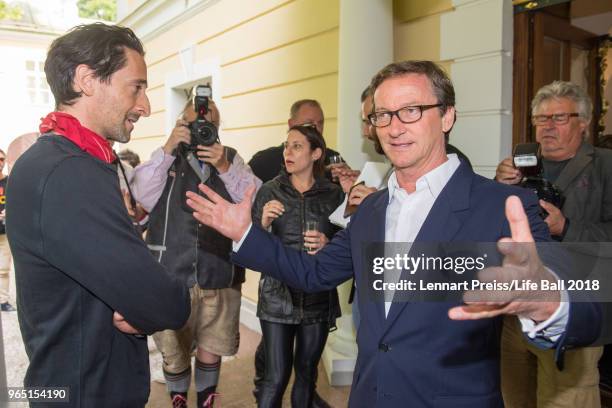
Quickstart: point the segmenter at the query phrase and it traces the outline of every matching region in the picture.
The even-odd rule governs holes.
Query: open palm
[[[252,198],[255,191],[255,185],[248,188],[241,203],[237,204],[233,204],[229,202],[205,185],[201,184],[198,186],[204,197],[192,191],[187,192],[187,203],[194,211],[193,216],[200,222],[216,230],[223,235],[237,242],[242,238],[251,223],[251,214]]]

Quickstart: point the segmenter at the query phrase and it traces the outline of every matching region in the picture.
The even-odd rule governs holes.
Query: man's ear
[[[89,67],[89,65],[81,64],[76,67],[73,82],[73,87],[74,91],[82,94],[88,96],[92,96],[94,93],[99,80],[96,76],[94,70]]]
[[[454,107],[448,107],[442,118],[443,122],[442,127],[442,129],[444,133],[449,132],[452,128],[455,122],[456,116],[456,112]]]
[[[583,137],[586,137],[586,131],[588,128],[590,124],[591,123],[584,120],[580,120],[579,123],[580,132]],[[581,119],[580,117],[579,119]]]

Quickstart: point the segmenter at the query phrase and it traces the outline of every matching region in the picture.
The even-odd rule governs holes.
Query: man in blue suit
[[[453,85],[445,72],[430,61],[406,61],[385,66],[372,80],[375,108],[369,119],[375,127],[383,150],[395,168],[387,188],[372,194],[362,203],[348,226],[313,257],[283,247],[278,240],[251,222],[248,199],[239,205],[231,205],[205,187],[199,187],[208,199],[188,192],[188,204],[195,210],[194,217],[234,240],[234,262],[271,275],[293,286],[312,291],[329,289],[354,276],[358,291],[367,286],[364,280],[373,269],[364,263],[362,253],[366,244],[378,242],[501,242],[500,251],[504,257],[503,267],[488,269],[486,280],[512,278],[555,281],[556,279],[541,262],[533,241],[549,241],[548,229],[540,217],[537,198],[528,191],[499,184],[477,175],[454,155],[445,154],[444,133],[450,131],[454,121],[455,101]],[[350,407],[501,407],[499,356],[500,317],[505,314],[519,315],[527,336],[542,347],[556,347],[561,359],[564,349],[594,342],[599,333],[599,313],[595,304],[570,304],[561,301],[558,291],[548,301],[534,302],[523,293],[505,292],[502,300],[494,303],[474,302],[463,304],[378,301],[360,292],[361,325],[357,338],[359,350],[349,403]],[[532,244],[512,245],[515,241]]]

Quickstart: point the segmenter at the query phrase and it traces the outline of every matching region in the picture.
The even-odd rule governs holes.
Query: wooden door
[[[515,35],[514,40],[513,116],[513,144],[533,141],[535,136],[530,120],[531,112],[531,100],[539,88],[556,80],[572,81],[587,90],[596,106],[599,98],[597,62],[597,51],[598,37],[594,34],[573,26],[569,23],[568,19],[550,14],[543,11],[534,11],[516,14],[514,20]],[[591,139],[596,129],[597,115],[597,108],[592,123]]]

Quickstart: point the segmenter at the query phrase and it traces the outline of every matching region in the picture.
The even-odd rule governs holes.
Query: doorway
[[[602,61],[601,50],[609,35],[601,35],[584,29],[572,24],[572,0],[554,0],[534,2],[514,0],[514,45],[513,68],[513,146],[519,143],[533,142],[535,138],[534,130],[531,124],[531,100],[539,88],[555,80],[571,81],[583,87],[591,97],[594,107],[589,141],[596,144],[603,131],[599,123],[603,113],[602,93],[605,80],[602,74]]]

